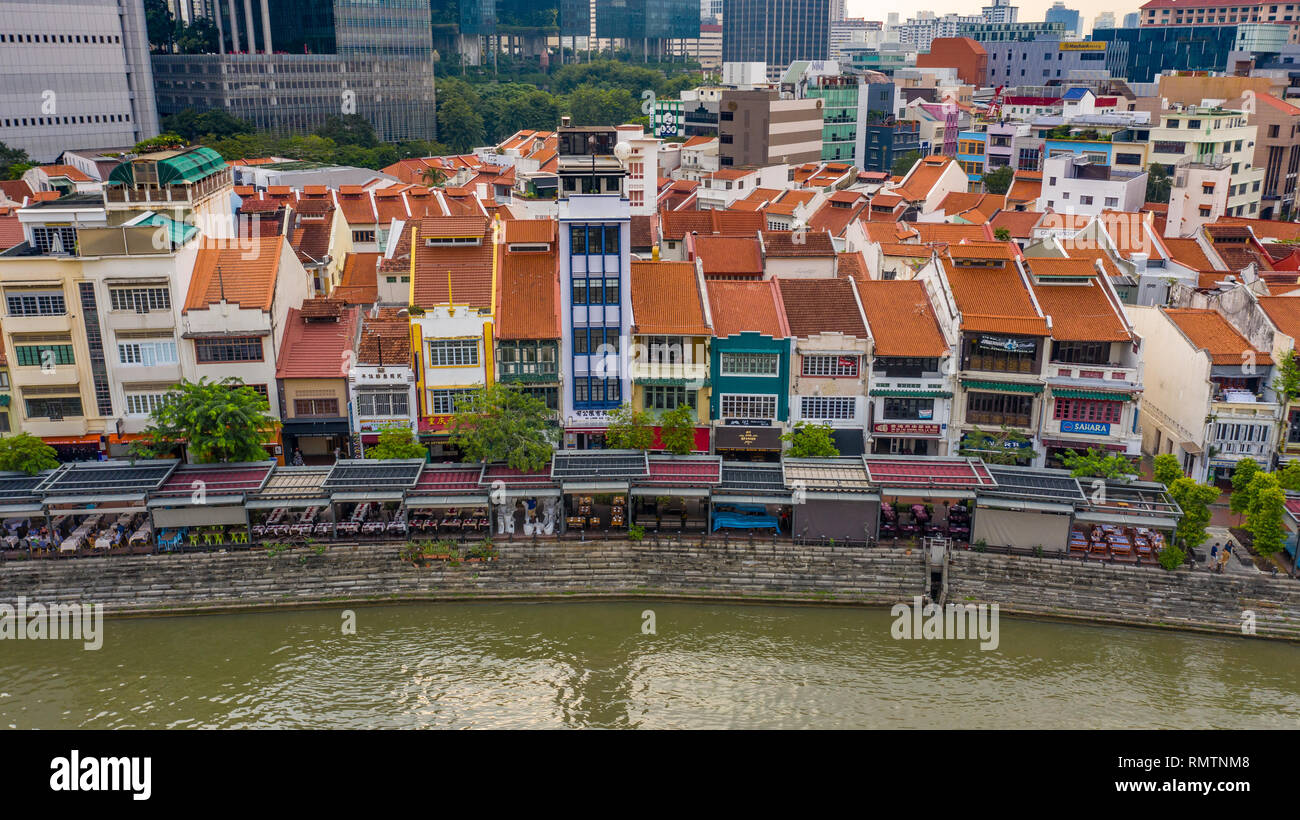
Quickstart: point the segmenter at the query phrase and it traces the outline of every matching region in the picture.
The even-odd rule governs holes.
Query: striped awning
[[[1052,394],[1058,398],[1081,399],[1105,401],[1123,401],[1131,398],[1131,391],[1107,391],[1053,388]]]
[[[928,398],[952,398],[952,393],[948,391],[915,389],[883,389],[873,389],[869,391],[869,396],[880,397]]]
[[[1041,393],[1044,389],[1043,385],[1030,383],[989,381],[965,379],[961,382],[966,389],[994,390],[1007,392],[1030,393],[1034,394]]]

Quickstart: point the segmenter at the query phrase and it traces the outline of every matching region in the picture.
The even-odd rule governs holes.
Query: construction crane
[[[1003,100],[1003,94],[1004,86],[998,86],[995,90],[994,94],[984,115],[987,120],[991,122],[998,122],[1000,119]]]

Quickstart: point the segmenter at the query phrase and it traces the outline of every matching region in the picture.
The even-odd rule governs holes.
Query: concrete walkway
[[[1210,563],[1208,553],[1213,544],[1218,543],[1221,549],[1225,543],[1232,543],[1232,556],[1223,570],[1225,574],[1251,575],[1263,574],[1255,566],[1248,553],[1231,534],[1226,526],[1207,526],[1208,539],[1202,547],[1207,557],[1204,563],[1198,563],[1198,567],[1208,568]]]

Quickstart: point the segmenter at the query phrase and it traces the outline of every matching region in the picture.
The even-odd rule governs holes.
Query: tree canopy
[[[652,448],[654,440],[654,419],[647,411],[633,409],[630,404],[624,403],[612,411],[605,434],[606,445],[612,449],[648,450]]]
[[[1031,439],[1027,436],[1003,425],[999,431],[991,432],[975,427],[963,437],[959,451],[959,455],[964,458],[978,458],[988,463],[1007,465],[1022,465],[1033,453],[1026,445]]]
[[[1122,455],[1116,454],[1090,447],[1083,455],[1069,449],[1063,459],[1064,466],[1069,469],[1074,477],[1097,477],[1107,479],[1130,480],[1135,471],[1132,460]]]
[[[428,449],[416,441],[410,427],[400,424],[393,424],[380,427],[377,444],[365,449],[365,458],[380,460],[428,458]]]
[[[798,458],[834,458],[840,455],[831,434],[831,428],[827,425],[812,423],[802,420],[797,422],[792,429],[781,436],[781,440],[789,444],[787,455]]]
[[[537,470],[549,463],[556,440],[556,429],[551,420],[551,413],[545,402],[512,386],[498,383],[475,391],[458,403],[450,422],[450,443],[460,450],[465,461],[504,462],[517,470]]]
[[[660,415],[661,432],[660,436],[663,449],[672,454],[685,455],[694,451],[696,414],[695,409],[684,403]]]
[[[984,188],[987,193],[1000,195],[1006,193],[1013,181],[1014,171],[1008,164],[987,172],[982,176]]]
[[[39,438],[28,433],[21,433],[0,438],[0,470],[21,472],[31,475],[59,467],[56,451]]]
[[[231,376],[218,382],[202,378],[197,382],[185,381],[165,395],[162,403],[154,408],[143,438],[133,443],[131,452],[138,457],[153,458],[173,455],[181,445],[186,445],[192,460],[199,463],[257,461],[270,458],[262,445],[271,440],[278,427],[278,421],[270,415],[268,401],[251,387]]]
[[[1183,514],[1175,531],[1175,538],[1193,548],[1204,542],[1208,536],[1206,528],[1212,517],[1208,506],[1220,496],[1220,490],[1212,485],[1198,483],[1188,477],[1182,477],[1173,481],[1168,487],[1169,494],[1181,509]]]

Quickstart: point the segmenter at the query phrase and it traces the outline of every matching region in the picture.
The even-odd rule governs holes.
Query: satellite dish
[[[625,142],[619,142],[614,146],[613,153],[617,160],[624,163],[631,155],[631,148],[629,144]]]

